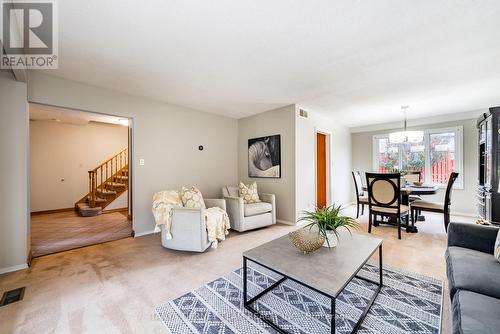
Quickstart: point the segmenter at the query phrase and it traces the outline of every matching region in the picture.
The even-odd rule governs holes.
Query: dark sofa
[[[492,333],[500,333],[500,264],[493,256],[495,242],[498,231],[497,227],[458,223],[451,223],[448,228],[448,247],[446,251],[446,266],[451,303],[452,321],[452,333],[462,334],[477,333],[485,334]]]

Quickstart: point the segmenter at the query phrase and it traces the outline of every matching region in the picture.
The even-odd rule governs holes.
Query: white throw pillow
[[[256,182],[254,182],[248,185],[243,184],[245,183],[240,182],[239,185],[239,195],[243,200],[245,204],[262,202],[261,201],[258,194],[257,186]]]
[[[497,236],[494,249],[494,256],[496,259],[496,260],[500,262],[500,229],[497,234]]]
[[[182,187],[181,194],[182,204],[183,202],[184,207],[191,208],[201,208],[205,209],[206,208],[201,192],[196,187],[192,186],[191,188]]]

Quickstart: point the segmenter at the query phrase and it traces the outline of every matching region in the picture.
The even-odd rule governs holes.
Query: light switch
[[[139,164],[140,166],[144,166],[145,162],[144,159],[139,159]]]

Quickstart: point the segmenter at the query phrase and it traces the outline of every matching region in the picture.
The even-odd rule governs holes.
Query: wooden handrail
[[[94,169],[93,171],[97,171],[98,169],[102,167],[108,163],[113,159],[119,156],[124,153],[126,155],[128,155],[128,147],[126,147],[112,157],[103,162]]]
[[[128,166],[128,148],[124,148],[119,152],[96,167],[92,170],[88,171],[89,175],[89,187],[88,202],[90,207],[96,207],[97,192],[98,190],[105,191],[107,183],[116,181],[117,177],[124,177],[125,170]]]

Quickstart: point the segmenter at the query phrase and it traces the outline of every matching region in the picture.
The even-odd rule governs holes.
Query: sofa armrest
[[[275,195],[273,194],[263,193],[259,193],[259,197],[261,200],[261,201],[269,203],[272,205],[272,213],[273,219],[272,221],[274,225],[276,222],[276,210]]]
[[[482,252],[493,254],[496,239],[499,228],[497,227],[466,223],[451,223],[448,227],[448,247],[455,246],[476,250]]]
[[[224,197],[226,204],[226,210],[228,214],[230,221],[231,227],[236,230],[242,230],[244,222],[244,203],[242,198],[238,197]]]
[[[205,204],[207,208],[214,207],[218,207],[225,211],[226,211],[226,203],[225,199],[204,199]]]

